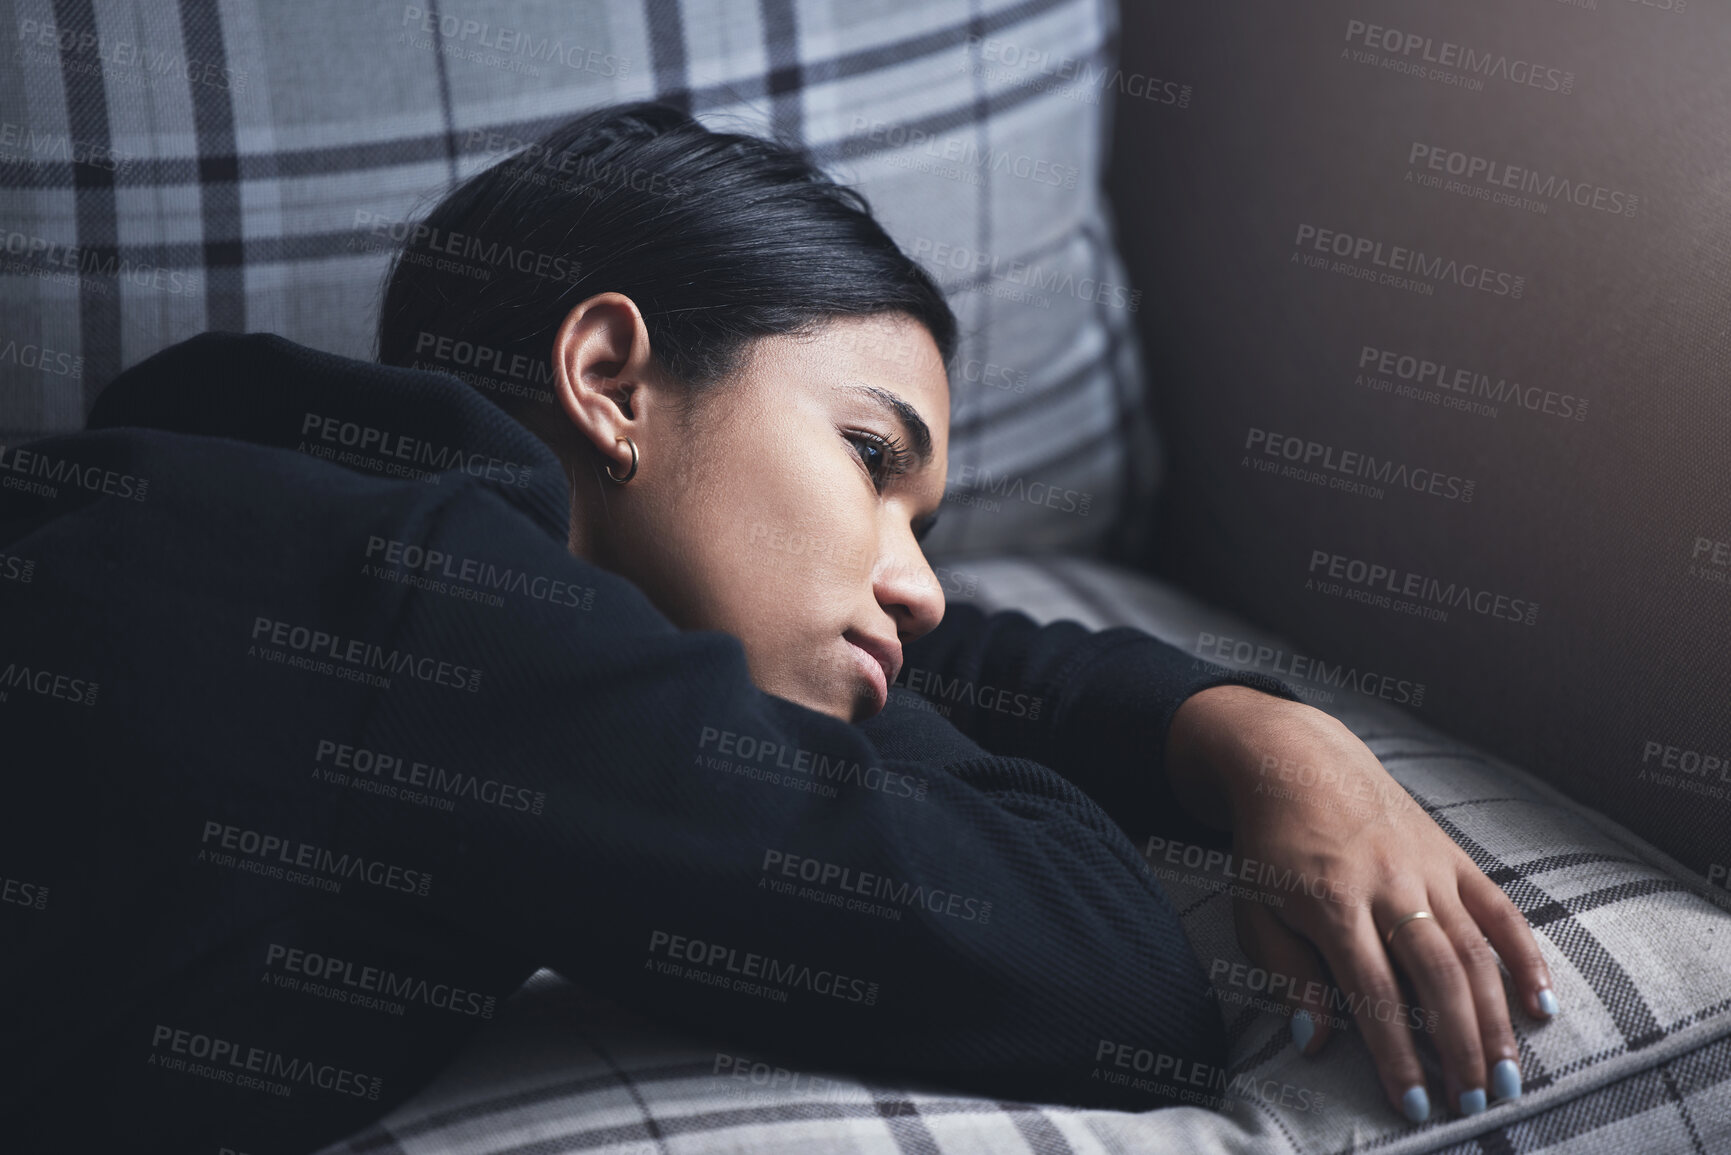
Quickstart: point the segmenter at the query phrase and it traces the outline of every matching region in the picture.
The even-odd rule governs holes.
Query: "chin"
[[[777,685],[759,682],[759,688],[766,692],[844,722],[857,723],[874,712],[867,696],[850,697],[844,694],[817,694],[807,680],[797,685]]]
[[[764,692],[780,697],[841,721],[857,725],[880,712],[874,693],[846,668],[825,671],[805,668],[787,682],[770,679],[753,679]]]
[[[857,725],[876,715],[880,711],[874,696],[869,690],[850,686],[826,696],[811,695],[789,696],[795,701],[812,709],[842,721]]]
[[[873,695],[863,694],[855,698],[850,712],[846,720],[856,725],[864,722],[880,712]]]

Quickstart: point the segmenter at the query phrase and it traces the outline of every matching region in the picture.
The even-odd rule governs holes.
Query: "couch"
[[[1468,652],[1531,676],[1568,658],[1545,587],[1541,650],[1473,649],[1481,634],[1393,627],[1364,604],[1332,606],[1257,584],[1305,543],[1333,536],[1342,555],[1380,542],[1413,567],[1460,551],[1459,523],[1415,505],[1255,475],[1235,459],[1249,428],[1339,441],[1285,419],[1291,383],[1265,372],[1301,336],[1355,315],[1351,279],[1299,267],[1271,305],[1257,286],[1263,251],[1204,244],[1289,231],[1298,219],[1262,220],[1286,153],[1255,153],[1242,139],[1280,113],[1278,138],[1294,149],[1348,131],[1268,76],[1285,42],[1323,53],[1363,13],[1232,2],[1171,12],[1085,0],[659,0],[273,4],[215,0],[114,5],[28,0],[12,6],[17,39],[0,77],[1,442],[77,427],[107,380],[146,355],[204,329],[267,330],[351,356],[367,356],[391,236],[454,182],[576,111],[616,99],[667,98],[714,124],[800,139],[827,168],[862,188],[894,235],[943,282],[962,321],[945,517],[927,545],[949,598],[1092,625],[1135,624],[1209,661],[1287,671],[1305,699],[1343,719],[1530,918],[1554,975],[1562,1013],[1543,1026],[1517,1016],[1527,1093],[1471,1119],[1442,1113],[1415,1127],[1388,1109],[1357,1035],[1344,1031],[1314,1060],[1296,1055],[1282,1017],[1262,1009],[1221,891],[1182,876],[1168,882],[1215,987],[1233,1046],[1229,1083],[1209,1106],[1149,1102],[1147,1112],[1088,1111],[856,1080],[843,1071],[794,1071],[733,1041],[670,1034],[543,970],[433,1085],[330,1152],[769,1151],[1699,1152],[1731,1149],[1731,896],[1698,837],[1672,848],[1652,820],[1637,833],[1545,751],[1466,741],[1510,732],[1457,667]],[[1545,4],[1550,19],[1625,23],[1658,15],[1622,4],[1598,13]],[[1454,36],[1497,38],[1483,7],[1461,7]],[[1637,25],[1649,38],[1718,28],[1692,7],[1675,27]],[[1413,82],[1407,114],[1460,91]],[[1467,540],[1470,571],[1495,554],[1495,534]],[[1298,358],[1290,372],[1306,382],[1336,368]],[[1724,537],[1705,506],[1691,515],[1709,543]],[[1396,417],[1366,432],[1412,440]],[[1269,56],[1251,86],[1246,45]],[[1709,747],[1686,733],[1660,746]],[[1414,4],[1389,11],[1439,22]]]

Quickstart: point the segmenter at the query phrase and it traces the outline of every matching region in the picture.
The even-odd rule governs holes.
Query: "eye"
[[[856,449],[859,457],[875,487],[880,491],[887,485],[890,479],[907,471],[910,455],[900,441],[865,430],[848,430],[843,435]]]

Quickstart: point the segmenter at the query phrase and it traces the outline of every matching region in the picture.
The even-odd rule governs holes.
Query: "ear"
[[[647,328],[633,300],[617,292],[604,292],[585,299],[570,311],[555,335],[552,355],[556,378],[552,383],[564,414],[580,434],[616,472],[623,473],[631,461],[631,450],[616,439],[631,436],[641,447],[643,409],[653,391],[653,370]]]

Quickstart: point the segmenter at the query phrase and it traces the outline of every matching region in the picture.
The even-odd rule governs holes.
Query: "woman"
[[[675,111],[643,105],[603,111],[574,122],[454,191],[425,221],[435,229],[567,251],[584,267],[573,284],[525,275],[485,281],[398,261],[385,299],[380,359],[437,368],[414,353],[430,333],[542,358],[552,348],[554,402],[494,397],[552,447],[572,476],[572,551],[630,578],[682,627],[723,629],[742,639],[755,682],[772,693],[857,721],[880,709],[904,657],[945,617],[944,598],[917,544],[935,520],[944,489],[953,318],[938,292],[871,221],[865,207],[786,151],[746,137],[712,133]],[[1192,696],[1177,716],[1168,773],[1178,798],[1197,818],[1232,828],[1237,854],[1339,881],[1365,905],[1302,897],[1282,907],[1237,900],[1241,941],[1259,965],[1307,983],[1322,976],[1322,960],[1351,992],[1397,1004],[1396,967],[1410,976],[1424,1006],[1436,1012],[1451,1106],[1482,1110],[1487,1086],[1501,1098],[1519,1094],[1518,1056],[1489,936],[1510,966],[1529,1012],[1543,1016],[1551,1002],[1544,965],[1517,910],[1398,788],[1361,741],[1320,710],[1229,687]],[[1429,1109],[1410,1029],[1364,1009],[1359,1017],[1392,1103],[1419,1120]],[[1272,766],[1333,767],[1339,785],[1288,799],[1254,788]],[[765,553],[765,542],[821,543],[820,565],[799,566]],[[1313,1054],[1327,1039],[1326,1015],[1294,1017],[1295,1041]],[[1429,911],[1430,926],[1403,927],[1388,949],[1382,939],[1410,911]],[[633,196],[632,177],[659,176],[667,193]],[[872,482],[863,486],[835,442],[838,429]],[[602,480],[603,471],[637,478],[619,487]],[[1355,802],[1378,799],[1373,818]]]
[[[1225,1063],[1219,1014],[1173,910],[1123,829],[1230,846],[1234,883],[1270,901],[1237,903],[1240,939],[1256,963],[1291,980],[1294,1043],[1312,1054],[1328,1039],[1328,975],[1348,996],[1393,1105],[1418,1121],[1431,1109],[1398,978],[1434,1016],[1449,1106],[1470,1113],[1519,1092],[1518,1058],[1493,944],[1531,1015],[1555,1013],[1547,972],[1523,918],[1342,726],[1269,677],[1205,667],[1149,635],[949,607],[918,547],[943,497],[954,321],[938,290],[873,221],[865,204],[783,147],[706,130],[673,109],[633,104],[581,117],[451,192],[415,229],[386,286],[378,366],[315,353],[274,337],[205,335],[157,355],[111,384],[81,435],[35,443],[31,457],[148,480],[148,501],[0,497],[0,544],[62,578],[0,608],[13,652],[101,674],[107,716],[16,710],[17,749],[52,748],[65,773],[22,778],[3,820],[11,873],[48,881],[58,901],[3,954],[6,984],[42,995],[18,1020],[0,1111],[12,1134],[43,1143],[103,1086],[116,1135],[275,1150],[337,1137],[411,1094],[522,979],[544,964],[648,1013],[807,1064],[932,1080],[984,1093],[1146,1109],[1173,1102],[1111,1080],[1150,1052],[1194,1073]],[[952,726],[896,685],[915,670],[952,684],[1014,688],[1040,709],[957,708]],[[103,963],[112,942],[141,944],[118,980]]]

